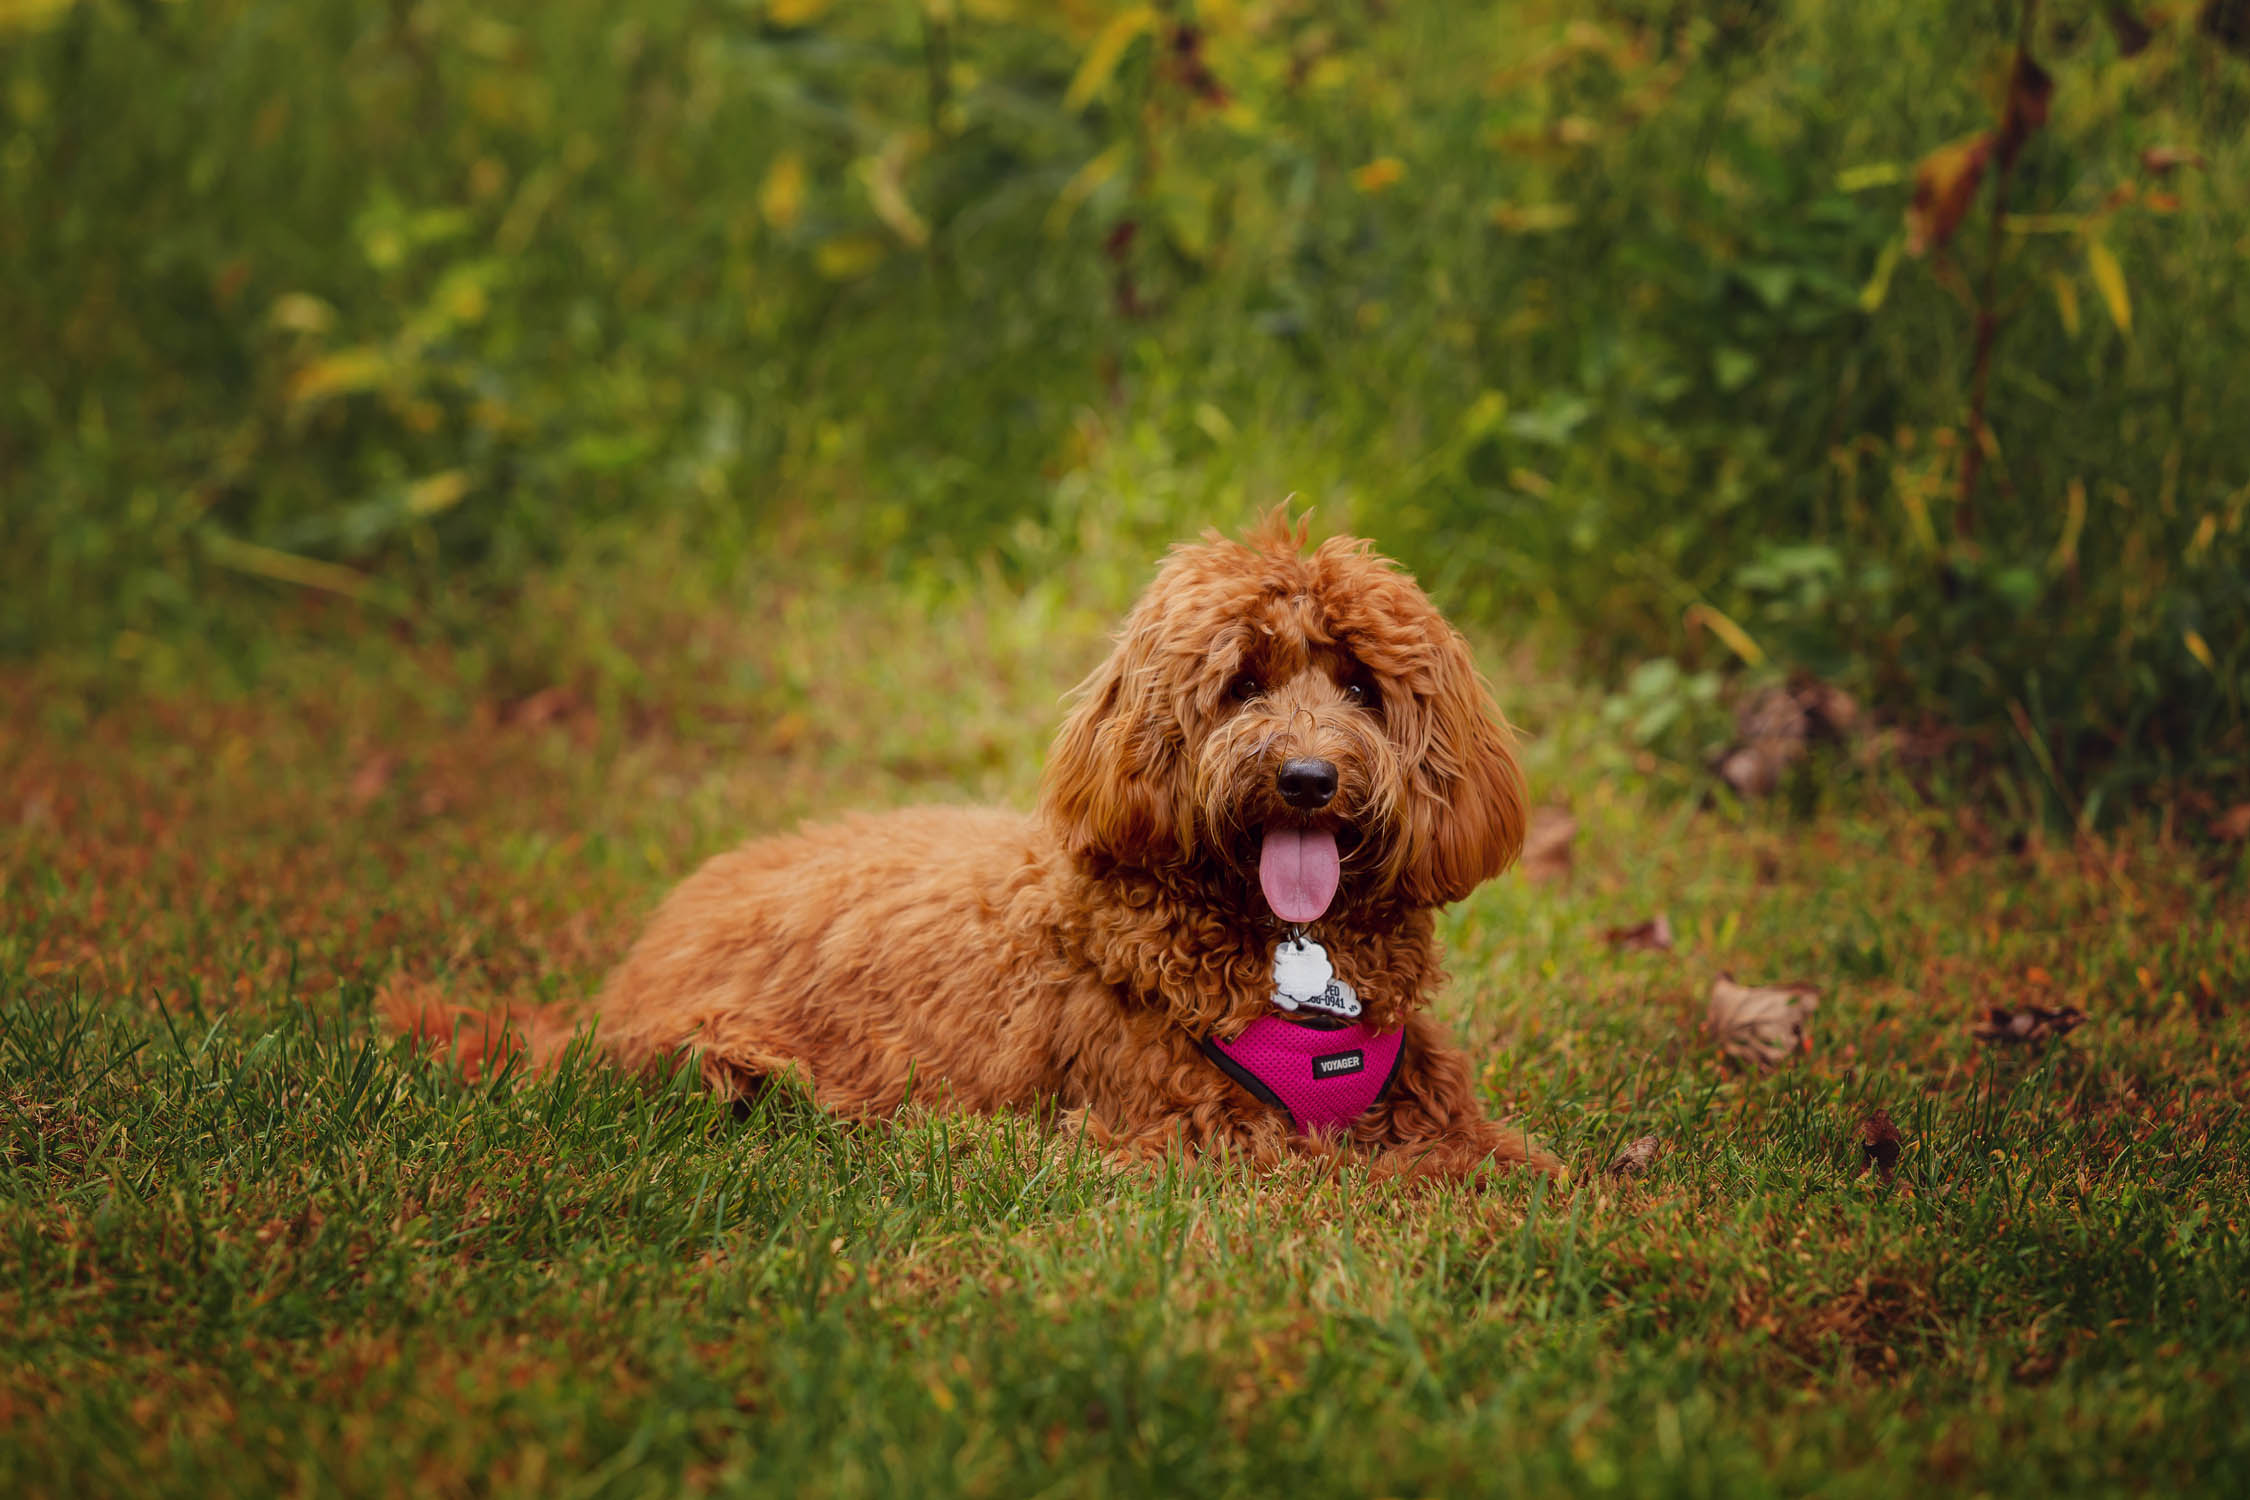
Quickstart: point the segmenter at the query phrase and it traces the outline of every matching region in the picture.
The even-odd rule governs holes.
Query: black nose
[[[1284,762],[1277,772],[1277,788],[1284,801],[1293,808],[1312,810],[1324,807],[1334,798],[1338,784],[1338,773],[1334,764],[1326,760],[1311,758],[1295,758]]]

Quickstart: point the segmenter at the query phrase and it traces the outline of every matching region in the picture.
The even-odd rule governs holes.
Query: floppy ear
[[[1131,626],[1108,658],[1081,686],[1076,704],[1052,745],[1042,782],[1041,812],[1075,855],[1138,868],[1164,863],[1185,843],[1176,823],[1180,805],[1172,790],[1181,754],[1170,710],[1152,689],[1158,675]]]
[[[1426,745],[1417,769],[1411,842],[1416,852],[1401,882],[1407,895],[1418,905],[1442,905],[1465,898],[1475,887],[1506,869],[1519,854],[1525,837],[1526,811],[1522,776],[1511,749],[1511,734],[1500,722],[1461,638],[1448,630],[1451,638],[1441,650],[1426,708]]]

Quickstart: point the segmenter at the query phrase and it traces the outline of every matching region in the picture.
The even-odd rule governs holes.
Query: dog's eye
[[[1251,701],[1263,695],[1263,687],[1256,675],[1249,673],[1241,673],[1234,677],[1228,687],[1228,696],[1234,701],[1240,703]]]
[[[1354,678],[1343,684],[1343,692],[1348,702],[1358,707],[1372,711],[1379,709],[1381,701],[1379,691],[1373,682],[1364,678]]]

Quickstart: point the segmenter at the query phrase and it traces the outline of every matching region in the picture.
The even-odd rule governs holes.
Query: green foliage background
[[[1605,674],[1647,661],[1837,678],[1900,720],[1961,734],[2023,810],[2101,822],[2141,799],[2246,782],[2250,296],[2250,71],[2220,3],[2163,17],[2131,58],[2096,4],[2043,6],[2032,45],[2057,78],[2052,118],[2018,165],[1998,232],[1981,198],[1952,244],[1925,258],[1903,253],[1915,162],[1992,121],[2018,9],[1917,0],[1444,4],[733,0],[343,4],[19,0],[0,9],[1,645],[144,656],[167,640],[250,629],[304,590],[348,594],[419,629],[471,631],[528,579],[662,534],[719,577],[784,529],[900,574],[980,560],[1029,571],[1088,534],[1146,547],[1296,493],[1413,564],[1457,611],[1495,621],[1562,620]],[[2000,327],[1985,483],[1955,503],[1989,235]]]

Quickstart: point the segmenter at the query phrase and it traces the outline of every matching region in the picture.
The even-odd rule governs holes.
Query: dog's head
[[[1363,542],[1338,537],[1307,551],[1305,528],[1277,512],[1241,543],[1216,537],[1175,549],[1127,620],[1110,656],[1088,679],[1049,756],[1041,808],[1078,856],[1095,866],[1165,872],[1198,881],[1217,904],[1304,924],[1345,908],[1432,907],[1458,899],[1512,862],[1523,842],[1525,813],[1520,772],[1465,643],[1409,577]]]

